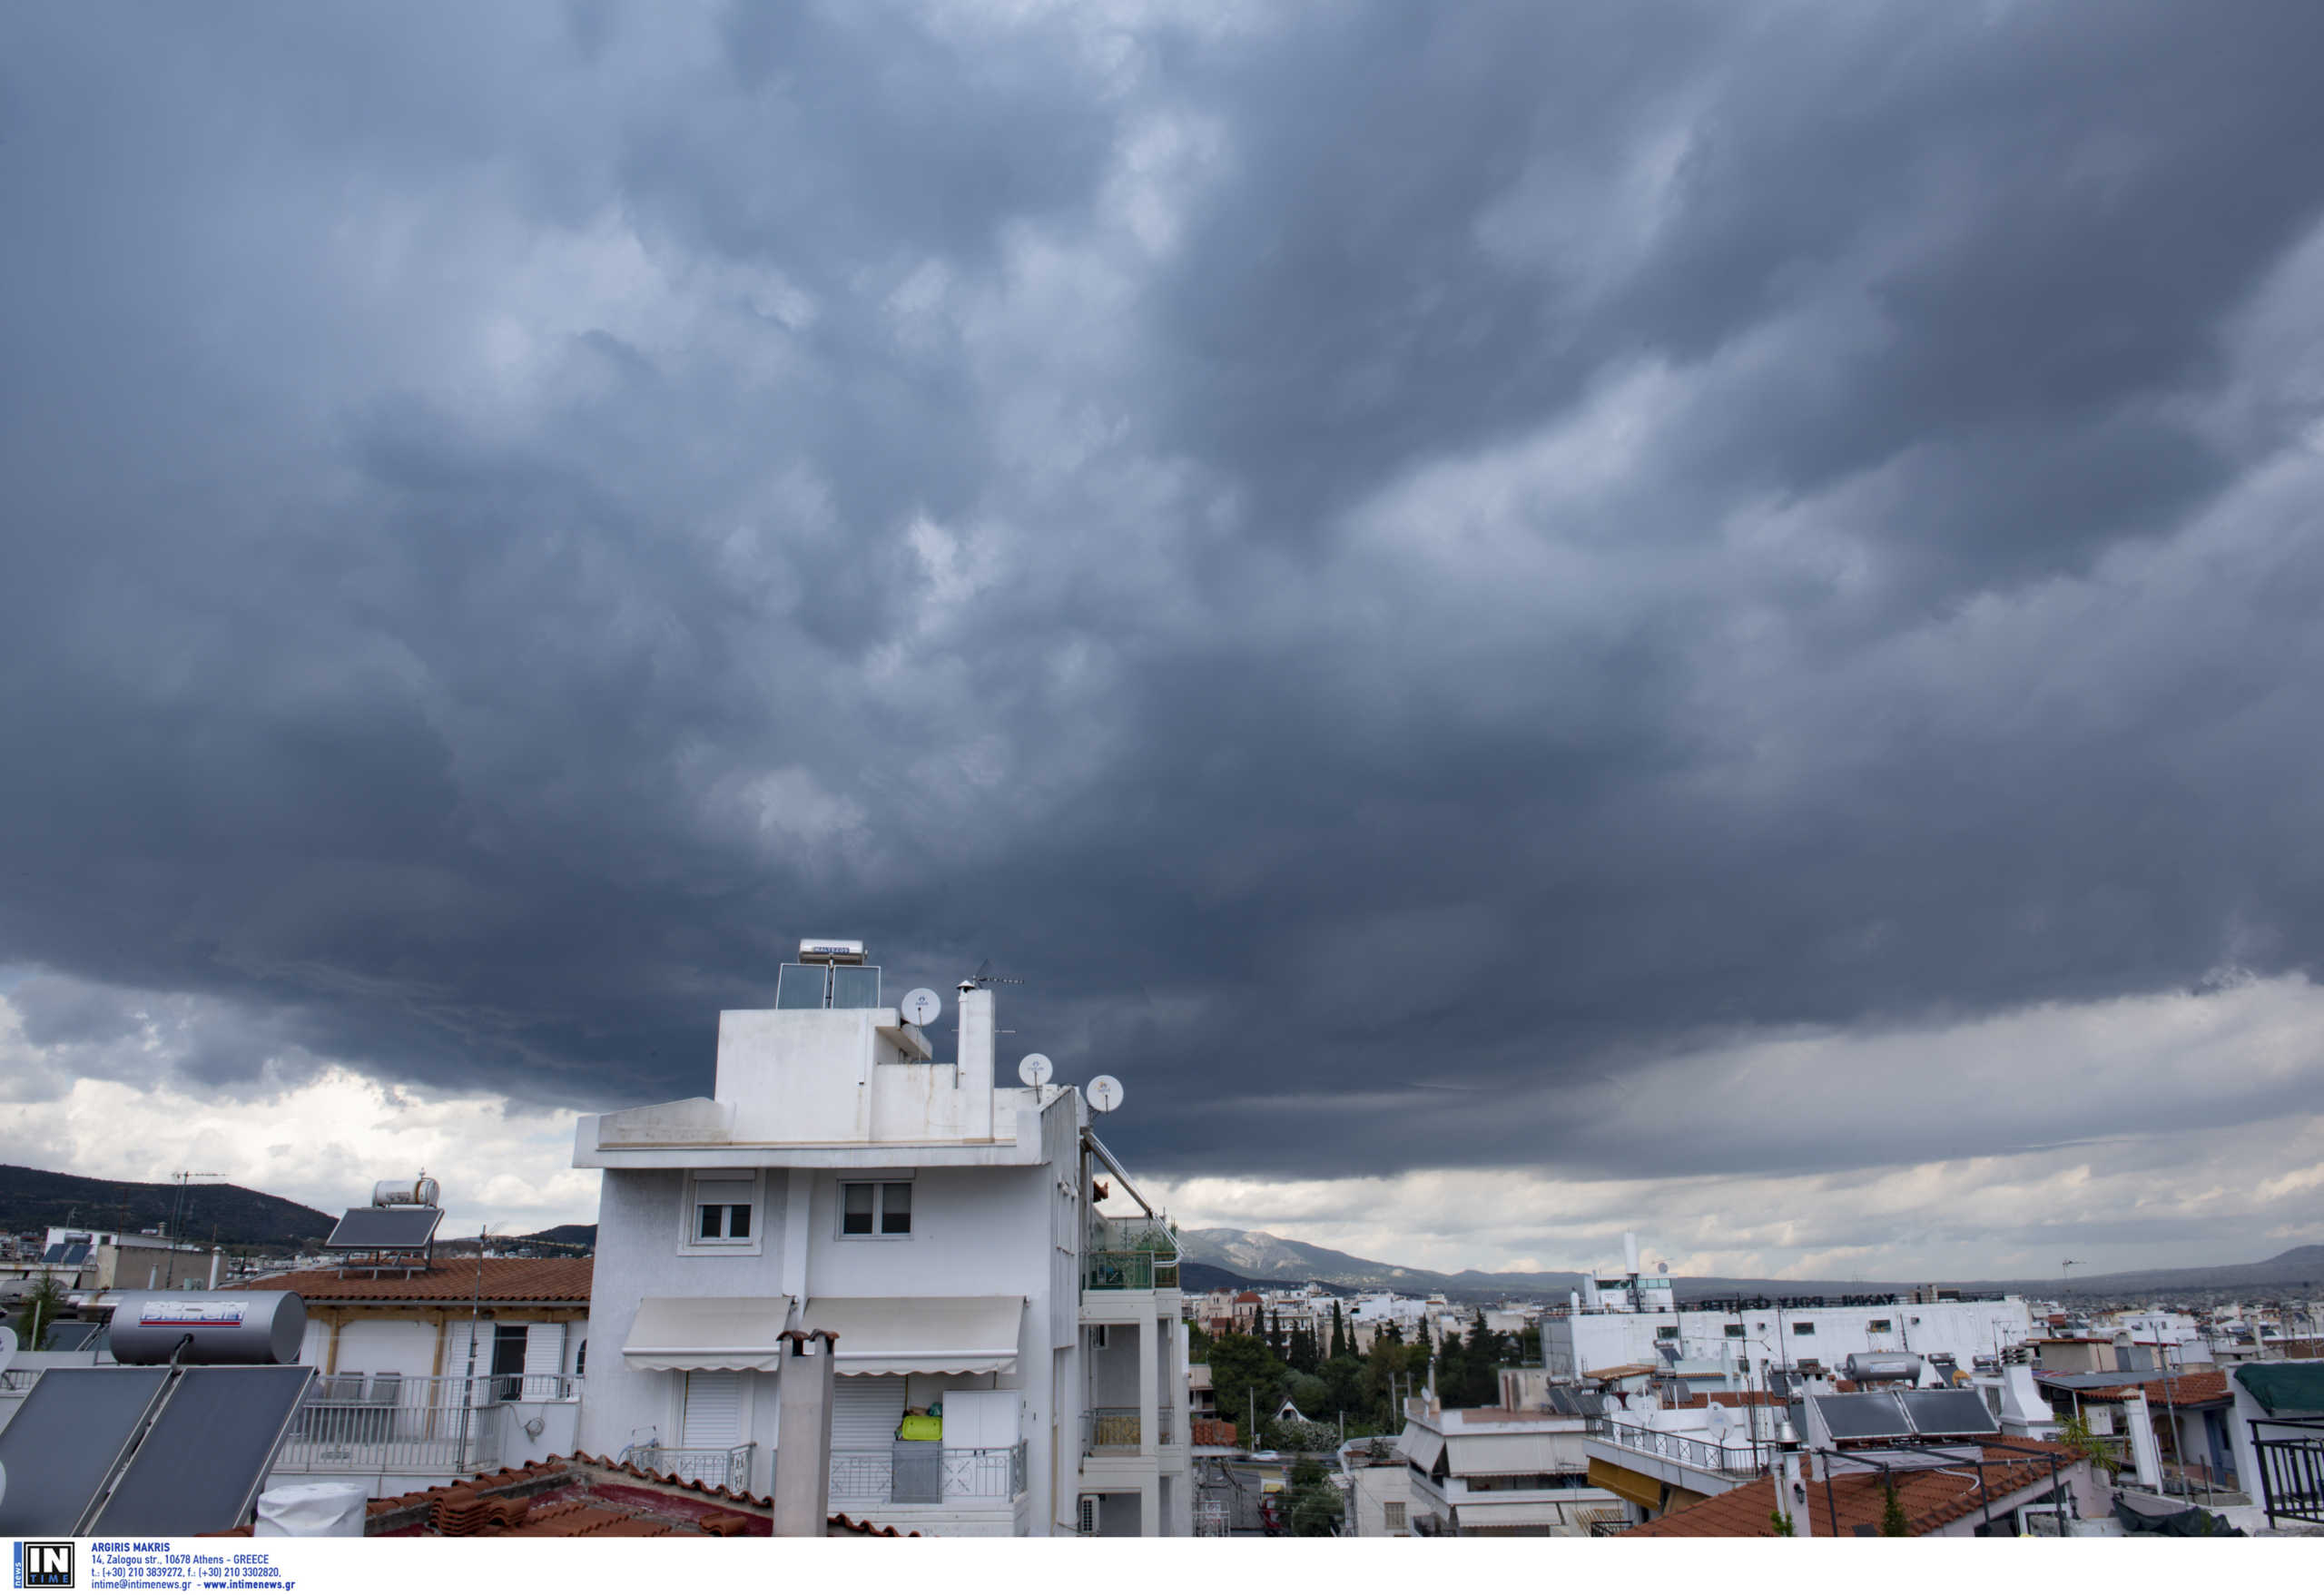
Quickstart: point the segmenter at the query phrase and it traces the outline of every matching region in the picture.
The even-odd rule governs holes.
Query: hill
[[[1578,1287],[1583,1275],[1576,1272],[1441,1272],[1377,1262],[1265,1232],[1208,1227],[1181,1232],[1188,1266],[1206,1265],[1273,1285],[1317,1282],[1345,1289],[1394,1290],[1413,1295],[1440,1291],[1453,1300],[1488,1300],[1508,1295],[1557,1298]],[[1681,1300],[1735,1295],[1833,1295],[1907,1290],[1929,1282],[2039,1295],[2111,1296],[2142,1294],[2324,1285],[2324,1245],[2303,1245],[2259,1263],[2128,1272],[2073,1279],[2069,1294],[2055,1278],[1884,1282],[1674,1275],[1674,1290]]]
[[[333,1216],[294,1202],[231,1184],[191,1183],[181,1191],[175,1184],[116,1181],[0,1164],[0,1228],[21,1233],[64,1225],[133,1233],[167,1226],[175,1209],[181,1236],[207,1243],[213,1236],[220,1244],[279,1250],[320,1242],[336,1223]]]

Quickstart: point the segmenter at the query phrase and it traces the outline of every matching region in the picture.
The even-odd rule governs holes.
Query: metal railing
[[[293,1420],[274,1469],[283,1472],[468,1472],[498,1465],[502,1424],[493,1410],[511,1401],[573,1401],[578,1382],[562,1375],[489,1375],[473,1378],[350,1373],[318,1376]]]
[[[1135,1407],[1108,1407],[1086,1410],[1083,1415],[1084,1453],[1088,1454],[1103,1452],[1137,1452],[1142,1449],[1142,1426],[1140,1410]]]
[[[830,1499],[857,1504],[927,1504],[970,1500],[1007,1501],[1028,1490],[1028,1446],[1022,1440],[1011,1447],[918,1449],[835,1450],[832,1454]]]
[[[1127,1290],[1178,1289],[1179,1241],[1175,1228],[1166,1217],[1117,1217],[1099,1216],[1090,1219],[1085,1255],[1084,1288],[1094,1290],[1120,1289]]]
[[[1130,1251],[1093,1251],[1085,1255],[1083,1287],[1087,1290],[1135,1290],[1176,1289],[1180,1286],[1177,1257]]]
[[[12,1369],[0,1370],[0,1392],[17,1393],[27,1393],[40,1376],[42,1369]]]
[[[634,1446],[626,1454],[629,1461],[643,1469],[714,1489],[748,1490],[755,1442],[744,1442],[734,1447],[700,1447]]]
[[[1757,1478],[1764,1470],[1763,1460],[1769,1453],[1767,1447],[1734,1446],[1697,1439],[1686,1434],[1596,1419],[1587,1432],[1619,1446],[1700,1470],[1746,1479]]]

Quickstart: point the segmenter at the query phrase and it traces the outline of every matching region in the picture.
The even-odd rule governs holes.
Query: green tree
[[[1910,1528],[1897,1494],[1893,1476],[1883,1476],[1883,1509],[1879,1531],[1881,1535],[1886,1537],[1910,1537]]]
[[[1198,1323],[1189,1322],[1188,1359],[1193,1362],[1202,1362],[1206,1358],[1214,1337]]]
[[[1366,1364],[1353,1356],[1341,1354],[1328,1359],[1319,1367],[1318,1376],[1326,1389],[1324,1407],[1313,1413],[1319,1418],[1326,1412],[1334,1413],[1354,1413],[1368,1418],[1370,1403],[1365,1399],[1363,1385]]]
[[[70,1307],[65,1289],[53,1275],[43,1275],[21,1300],[17,1326],[20,1346],[28,1351],[39,1351],[45,1329]]]
[[[1351,1349],[1348,1343],[1340,1304],[1334,1299],[1332,1308],[1332,1323],[1328,1355],[1328,1359],[1336,1360],[1349,1355]]]
[[[1322,1464],[1311,1459],[1303,1459],[1294,1466],[1289,1476],[1287,1523],[1293,1534],[1299,1537],[1326,1537],[1333,1534],[1344,1511],[1341,1498]]]
[[[1260,1423],[1260,1433],[1245,1436],[1250,1445],[1258,1446],[1266,1423],[1282,1399],[1287,1371],[1265,1343],[1256,1336],[1237,1334],[1220,1335],[1213,1341],[1209,1359],[1217,1415],[1246,1429],[1255,1410]]]

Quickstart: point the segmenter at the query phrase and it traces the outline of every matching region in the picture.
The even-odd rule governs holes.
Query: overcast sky
[[[865,937],[894,990],[1002,972],[1002,1046],[1128,1085],[1108,1135],[1186,1216],[1436,1266],[1588,1264],[1633,1225],[1680,1271],[1985,1275],[2260,1257],[2324,1236],[2324,7],[2289,4],[1045,4],[614,6],[11,6],[0,19],[0,1158],[136,1178],[197,1167],[333,1207],[425,1158],[462,1226],[592,1217],[596,1182],[566,1168],[573,1113],[707,1091],[718,1009],[767,1004],[784,949],[809,933]]]

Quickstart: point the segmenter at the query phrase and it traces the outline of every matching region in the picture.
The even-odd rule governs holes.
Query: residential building
[[[1415,1533],[1453,1536],[1575,1536],[1607,1531],[1630,1521],[1618,1495],[1590,1482],[1587,1443],[1592,1420],[1580,1414],[1512,1412],[1502,1408],[1444,1409],[1425,1396],[1410,1403],[1397,1448],[1408,1465],[1410,1526]]]
[[[277,1459],[272,1482],[359,1481],[377,1497],[430,1487],[497,1467],[519,1467],[576,1449],[593,1273],[590,1259],[518,1259],[438,1256],[413,1267],[383,1269],[340,1266],[277,1275],[249,1288],[296,1292],[305,1303],[308,1323],[300,1360],[320,1371],[312,1393]]]
[[[776,1393],[784,1329],[835,1332],[831,1505],[862,1521],[947,1534],[1187,1534],[1192,1528],[1186,1348],[1175,1234],[1094,1133],[1096,1115],[1078,1087],[996,1085],[994,993],[971,980],[957,989],[959,1042],[954,1058],[939,1061],[922,1024],[881,1001],[878,972],[852,944],[809,948],[780,972],[774,1009],[722,1013],[712,1095],[582,1118],[575,1165],[604,1170],[590,1334],[598,1348],[581,1418],[580,1449],[747,1492],[769,1493],[783,1455]],[[1099,1176],[1117,1211],[1100,1211]]]
[[[1412,1538],[1410,1517],[1412,1488],[1406,1458],[1384,1437],[1348,1441],[1339,1449],[1338,1482],[1344,1497],[1343,1538]]]
[[[1915,1300],[1907,1295],[1728,1299],[1677,1305],[1667,1275],[1639,1274],[1633,1242],[1628,1276],[1587,1281],[1564,1313],[1549,1314],[1541,1326],[1545,1365],[1556,1377],[1577,1378],[1592,1370],[1637,1364],[1668,1364],[1674,1360],[1734,1366],[1738,1383],[1765,1389],[1768,1370],[1792,1369],[1807,1374],[1841,1372],[1851,1355],[1907,1354],[1967,1369],[2030,1337],[2032,1313],[2022,1297],[1951,1293],[1952,1299]],[[1926,1289],[1912,1296],[1945,1295]]]

